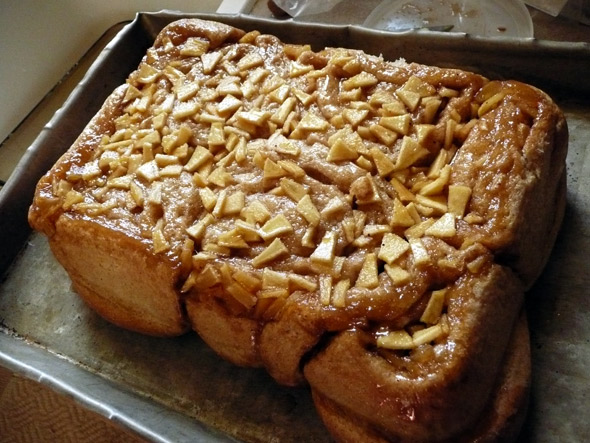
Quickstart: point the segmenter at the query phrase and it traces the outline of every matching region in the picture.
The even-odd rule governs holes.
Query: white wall
[[[133,19],[137,11],[157,11],[163,9],[169,9],[187,12],[215,12],[222,0],[15,0],[0,0],[0,144],[10,133],[109,27],[119,22]]]

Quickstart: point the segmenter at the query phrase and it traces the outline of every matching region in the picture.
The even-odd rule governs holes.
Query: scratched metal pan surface
[[[39,135],[0,194],[0,364],[67,394],[83,405],[153,441],[227,441],[326,442],[330,440],[315,412],[307,389],[278,387],[262,370],[238,368],[219,359],[194,333],[175,339],[157,339],[114,328],[89,310],[70,289],[70,280],[51,255],[45,237],[30,232],[25,217],[37,181],[74,140],[111,91],[134,69],[160,29],[172,20],[190,15],[165,12],[138,15],[134,21],[120,28],[66,102]],[[552,94],[566,113],[571,134],[568,158],[568,201],[564,225],[550,261],[542,277],[528,295],[534,371],[530,410],[522,441],[582,441],[590,432],[590,425],[583,414],[590,396],[590,330],[589,271],[586,258],[590,252],[590,77],[582,74],[590,70],[590,49],[587,44],[502,39],[498,41],[459,34],[409,32],[393,34],[351,26],[335,26],[252,18],[246,16],[192,15],[277,35],[285,41],[311,44],[315,47],[340,46],[359,48],[392,60],[402,57],[410,61],[475,70],[491,77],[513,78],[535,84]]]

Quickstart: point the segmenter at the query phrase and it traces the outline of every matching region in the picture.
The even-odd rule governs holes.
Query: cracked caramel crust
[[[105,317],[125,327],[162,336],[185,332],[188,323],[222,356],[240,365],[263,366],[282,384],[306,382],[336,403],[351,401],[317,387],[326,376],[315,364],[324,351],[322,337],[335,335],[334,346],[355,330],[357,354],[377,356],[392,370],[416,381],[401,394],[408,395],[429,372],[442,371],[441,384],[475,370],[486,380],[483,399],[489,397],[524,290],[540,271],[547,254],[535,254],[530,245],[551,243],[560,214],[531,230],[528,225],[532,217],[549,215],[559,197],[558,178],[563,175],[565,121],[548,96],[519,82],[495,82],[467,72],[385,60],[358,51],[332,47],[314,53],[309,47],[282,43],[274,37],[201,20],[180,20],[163,29],[138,68],[114,94],[75,145],[41,181],[29,216],[32,225],[48,234],[55,254],[69,271],[79,292]],[[110,229],[126,238],[118,241],[122,252],[127,244],[162,266],[161,285],[152,296],[172,307],[164,324],[146,326],[133,308],[143,297],[123,294],[124,288],[102,288],[121,303],[116,313],[92,293],[97,280],[73,261],[76,223],[91,223],[108,240]],[[462,360],[458,351],[470,353],[484,342],[493,367],[487,373]],[[510,281],[505,310],[487,309],[495,287]],[[480,327],[462,328],[462,322],[482,315],[482,340],[470,339]],[[111,278],[124,278],[126,273],[106,264],[114,254],[100,255]],[[474,421],[485,407],[480,401],[469,413]],[[501,318],[506,332],[488,326]],[[459,424],[447,428],[450,434],[462,431]],[[142,259],[133,257],[138,276]],[[481,306],[469,305],[482,294]],[[433,422],[450,418],[434,414]]]

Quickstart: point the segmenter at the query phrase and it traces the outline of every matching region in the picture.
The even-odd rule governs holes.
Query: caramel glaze
[[[515,146],[524,146],[538,110],[520,106],[531,101],[507,101],[507,105],[485,115],[469,134],[463,144],[470,147],[468,153],[460,146],[453,162],[452,181],[472,185],[475,191],[469,207],[486,220],[478,226],[457,220],[457,235],[449,239],[424,238],[433,265],[417,267],[407,256],[401,264],[409,269],[413,278],[406,284],[396,286],[382,271],[377,289],[351,288],[345,309],[319,305],[316,292],[295,297],[300,308],[312,310],[316,330],[337,331],[350,328],[403,327],[416,320],[424,306],[424,297],[431,290],[453,284],[462,273],[465,263],[480,255],[500,250],[511,242],[510,213],[516,210],[510,204],[511,181],[520,181],[528,161]],[[117,206],[99,217],[101,223],[146,242],[150,240],[153,227],[159,219],[165,218],[165,234],[172,246],[166,254],[172,265],[178,266],[181,248],[186,238],[184,229],[200,218],[204,209],[188,174],[184,173],[177,179],[163,179],[163,205],[128,211],[127,193],[111,188],[102,197],[103,201],[114,200]],[[346,55],[358,62],[359,70],[375,74],[383,89],[393,91],[413,76],[424,79],[436,88],[444,87],[459,91],[459,95],[448,100],[442,105],[435,122],[435,129],[424,144],[432,154],[431,161],[443,145],[446,123],[455,112],[463,123],[471,119],[471,106],[486,80],[482,77],[458,70],[441,69],[414,64],[389,63],[358,51],[346,51]],[[292,255],[273,264],[273,270],[315,275],[308,257],[313,249],[300,246],[306,224],[296,212],[296,204],[287,198],[267,194],[278,182],[265,180],[262,171],[247,163],[227,165],[236,183],[227,187],[245,190],[248,200],[263,201],[272,215],[284,213],[294,226],[294,233],[282,239]],[[320,211],[334,196],[345,200],[354,181],[367,172],[353,163],[338,164],[326,161],[329,132],[309,134],[297,162],[307,173],[302,183],[308,187]],[[148,52],[144,62],[160,70],[171,64],[205,86],[211,77],[196,69],[192,58],[181,58],[179,50],[188,37],[198,36],[209,39],[211,48],[226,48],[242,36],[234,30],[221,37],[217,28],[187,27],[183,23],[168,28]],[[297,60],[302,64],[310,64],[317,70],[325,70],[326,75],[310,78],[303,76],[291,80],[291,84],[316,97],[308,109],[330,120],[347,106],[341,100],[342,81],[351,75],[329,61],[337,54],[332,48],[317,53],[306,51]],[[102,135],[115,133],[113,118],[123,113],[124,103],[114,101],[103,118],[83,136],[77,151],[68,153],[52,173],[52,180],[62,179],[94,158],[96,146]],[[283,78],[288,78],[291,58],[285,54],[283,44],[271,36],[261,35],[252,43],[231,46],[235,61],[254,50],[262,55],[265,69]],[[355,282],[367,251],[377,250],[381,240],[378,236],[362,248],[351,247],[340,235],[334,255],[347,255],[341,276]],[[380,203],[360,206],[367,216],[366,224],[387,225],[396,192],[386,180],[378,180]],[[217,259],[251,272],[249,261],[267,246],[260,242],[245,250],[234,250],[231,257]],[[48,181],[44,181],[36,204],[40,212],[54,212],[46,225],[48,230],[61,212],[51,203],[60,203],[53,195]],[[338,225],[358,207],[353,204],[347,209],[320,222],[316,238],[321,238],[323,233],[340,229]],[[191,146],[207,145],[208,127],[188,119],[182,122],[192,127]],[[205,233],[204,243],[228,230],[233,220],[221,219]],[[89,192],[101,184],[99,178],[87,183],[80,181],[74,186],[82,192]],[[271,160],[280,160],[282,155],[262,143],[258,149]],[[435,265],[442,257],[459,264],[453,269],[441,268]],[[158,91],[170,91],[172,84],[162,76],[157,84]],[[142,87],[138,70],[130,76],[128,83],[138,88]],[[262,128],[253,138],[266,139],[272,134]],[[414,123],[421,122],[423,109],[419,110],[411,116]],[[389,148],[393,159],[398,153],[400,142]],[[266,109],[272,112],[280,103],[266,103]],[[167,123],[172,129],[180,123],[169,117]],[[473,247],[459,249],[468,238]],[[207,297],[207,293],[202,291],[190,296]],[[241,308],[237,306],[238,315],[246,315]],[[149,127],[149,118],[141,125]],[[175,46],[166,48],[166,42],[170,42]],[[367,117],[377,121],[377,115]],[[370,97],[370,89],[363,94]]]

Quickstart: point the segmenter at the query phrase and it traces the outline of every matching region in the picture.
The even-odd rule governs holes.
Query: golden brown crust
[[[88,161],[97,142],[104,133],[112,132],[114,127],[113,121],[121,111],[121,102],[127,87],[123,86],[118,88],[108,97],[100,111],[92,120],[70,149],[60,158],[52,169],[38,182],[36,199],[29,212],[29,222],[32,227],[48,235],[53,253],[69,274],[75,289],[90,307],[110,322],[134,331],[157,336],[172,336],[186,333],[189,327],[188,322],[179,301],[177,289],[180,268],[174,261],[154,256],[150,245],[138,238],[136,230],[129,231],[129,225],[96,223],[91,217],[83,217],[64,213],[61,200],[54,194],[54,182],[65,178],[69,171],[84,164]],[[141,272],[146,269],[150,269],[149,273],[155,277],[147,279]],[[132,279],[133,272],[142,274]]]
[[[499,267],[493,267],[482,276],[466,275],[458,280],[448,291],[450,331],[445,341],[434,347],[434,354],[424,362],[399,353],[385,354],[364,340],[362,334],[351,332],[342,332],[305,366],[305,375],[313,390],[322,396],[353,409],[355,413],[390,435],[395,435],[406,441],[436,441],[450,439],[475,425],[489,399],[509,338],[503,331],[511,331],[522,301],[522,290],[519,282],[510,273]]]
[[[34,203],[30,208],[28,220],[33,228],[44,233],[49,236],[53,235],[56,221],[63,212],[62,203],[55,193],[53,183],[56,178],[65,179],[67,171],[74,165],[86,162],[90,156],[93,148],[101,134],[113,131],[113,121],[120,112],[121,102],[127,86],[120,86],[110,94],[98,113],[88,124],[74,143],[71,149],[67,150],[56,163],[39,181],[36,188],[36,195]]]
[[[517,441],[527,411],[529,395],[531,370],[528,327],[525,314],[522,312],[516,324],[492,393],[478,419],[475,427],[460,435],[453,435],[447,442],[473,442],[484,443]],[[369,420],[365,420],[312,388],[313,399],[319,414],[332,435],[340,442],[363,442],[368,443],[426,441],[441,441],[437,436],[433,439],[421,440],[413,435],[402,439],[397,435],[386,438],[387,432],[377,426]]]
[[[528,408],[531,379],[530,341],[527,321],[525,313],[522,311],[513,331],[501,369],[496,381],[492,396],[480,420],[475,428],[462,437],[461,441],[472,441],[477,443],[518,441]]]
[[[53,253],[70,275],[75,290],[94,310],[111,322],[125,328],[151,335],[162,336],[180,335],[188,330],[188,324],[178,298],[176,285],[178,278],[178,270],[173,268],[169,262],[161,260],[146,251],[145,245],[116,230],[82,219],[75,219],[68,216],[63,216],[58,219],[50,244]],[[130,278],[130,274],[148,268],[150,278]]]
[[[214,301],[200,301],[192,299],[187,299],[186,304],[187,311],[192,327],[211,348],[218,352],[220,356],[233,363],[240,366],[253,367],[261,366],[260,358],[257,349],[257,338],[259,334],[260,326],[259,322],[246,318],[229,317],[226,311]]]
[[[305,46],[284,44],[274,37],[201,20],[180,20],[163,29],[137,70],[112,95],[73,146],[40,181],[29,217],[32,226],[48,235],[51,247],[82,297],[105,318],[124,327],[154,335],[177,335],[191,327],[221,356],[241,366],[263,366],[280,384],[310,384],[318,408],[332,432],[343,441],[452,441],[457,438],[483,442],[506,429],[517,429],[531,369],[522,320],[514,326],[526,290],[543,269],[564,213],[567,129],[563,115],[547,95],[532,87],[513,81],[491,81],[473,73],[384,60],[358,51],[331,47],[315,53]]]
[[[527,85],[512,81],[500,83],[491,82],[483,90],[501,89],[506,98],[502,105],[481,118],[483,124],[474,127],[458,152],[451,177],[451,183],[468,184],[473,190],[470,204],[473,210],[484,216],[486,222],[480,226],[468,226],[462,236],[476,239],[497,253],[499,261],[509,266],[517,272],[527,288],[534,282],[544,267],[561,221],[564,201],[565,159],[568,133],[565,119],[555,103],[544,93]]]

